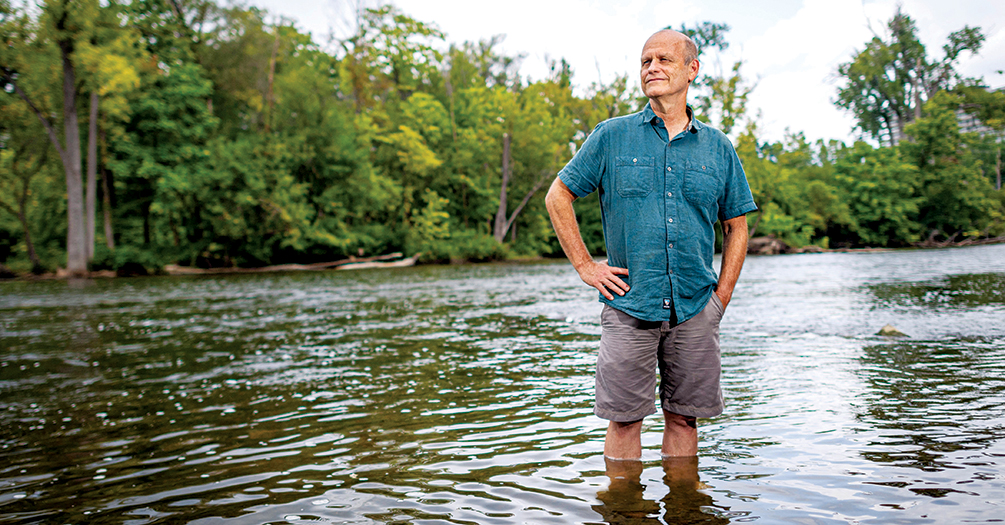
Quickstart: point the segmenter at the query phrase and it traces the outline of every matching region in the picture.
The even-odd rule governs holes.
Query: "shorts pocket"
[[[654,171],[654,158],[650,156],[620,156],[615,158],[615,185],[619,196],[627,198],[646,197],[653,189]]]
[[[714,309],[717,313],[720,320],[721,320],[724,314],[724,307],[718,295],[713,290],[710,300]]]

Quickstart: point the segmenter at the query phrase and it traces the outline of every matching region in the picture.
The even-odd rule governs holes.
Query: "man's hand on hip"
[[[730,290],[729,292],[721,291],[721,288],[716,288],[714,292],[720,300],[723,309],[724,311],[731,299],[732,292]]]
[[[609,300],[613,299],[612,291],[621,297],[629,290],[629,286],[617,275],[628,275],[628,269],[610,266],[605,262],[596,262],[591,260],[587,263],[579,270],[579,274],[582,280],[587,284],[597,289],[603,296]]]

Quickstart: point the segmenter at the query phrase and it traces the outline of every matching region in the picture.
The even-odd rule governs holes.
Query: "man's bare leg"
[[[661,455],[665,457],[689,457],[697,455],[697,429],[696,418],[672,413],[664,410],[665,425],[661,451]]]
[[[605,457],[612,459],[629,460],[637,460],[641,458],[641,434],[642,420],[628,423],[610,422],[608,427],[605,441],[604,452]]]

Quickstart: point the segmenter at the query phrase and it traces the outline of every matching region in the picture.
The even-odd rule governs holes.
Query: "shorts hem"
[[[658,410],[653,406],[647,409],[639,410],[632,412],[621,412],[595,407],[594,410],[594,414],[603,419],[615,422],[624,423],[638,421],[649,415],[655,414]]]
[[[724,410],[724,406],[704,407],[698,407],[687,405],[664,403],[662,409],[675,414],[692,417],[701,418],[711,418],[722,414]]]

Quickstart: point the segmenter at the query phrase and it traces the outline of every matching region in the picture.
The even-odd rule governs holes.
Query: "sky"
[[[446,44],[484,40],[496,35],[506,35],[500,49],[510,55],[524,54],[520,74],[534,81],[547,77],[549,60],[565,59],[573,67],[573,84],[583,90],[596,81],[610,82],[616,75],[627,73],[637,90],[639,54],[647,36],[664,27],[692,26],[703,21],[726,23],[732,29],[725,35],[730,47],[725,52],[702,55],[705,72],[728,72],[735,60],[744,60],[742,75],[756,84],[747,104],[751,114],[755,116],[761,141],[781,141],[788,132],[803,132],[809,141],[835,139],[851,142],[856,138],[853,118],[833,104],[840,81],[836,74],[838,65],[849,60],[877,33],[885,36],[885,25],[899,5],[915,20],[921,40],[931,57],[941,58],[947,35],[968,25],[981,27],[987,39],[976,57],[966,52],[958,68],[964,75],[983,78],[986,85],[996,88],[1005,86],[1005,76],[997,71],[1005,69],[1005,2],[996,0],[740,0],[510,0],[503,2],[473,2],[469,0],[392,0],[403,13],[419,21],[433,24],[446,34]],[[332,35],[343,35],[347,27],[346,7],[370,0],[250,0],[251,4],[266,8],[270,14],[290,18],[301,30],[311,32],[320,43]]]

